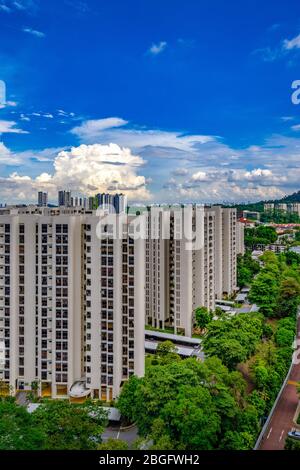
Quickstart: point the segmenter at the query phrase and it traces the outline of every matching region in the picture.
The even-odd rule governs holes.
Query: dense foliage
[[[133,377],[124,386],[118,402],[118,406],[122,414],[130,421],[135,421],[138,426],[140,435],[154,441],[153,448],[158,449],[195,449],[199,450],[223,448],[248,448],[253,445],[255,436],[259,428],[259,414],[253,405],[247,402],[245,393],[246,384],[240,373],[236,371],[229,371],[217,357],[207,358],[204,363],[192,358],[184,360],[178,359],[169,363],[158,363],[149,367],[144,378]]]
[[[124,386],[118,402],[119,409],[129,422],[136,422],[140,434],[148,443],[153,442],[152,448],[165,450],[178,449],[188,450],[215,449],[245,450],[253,447],[262,424],[270,410],[289,368],[292,354],[292,346],[296,325],[296,312],[300,296],[299,285],[299,274],[300,258],[296,254],[287,253],[277,256],[269,251],[262,256],[263,266],[262,268],[247,254],[239,260],[239,266],[249,270],[250,296],[262,309],[259,313],[240,314],[232,317],[225,313],[221,314],[217,320],[210,321],[206,310],[201,308],[196,311],[196,323],[207,330],[202,343],[207,357],[204,363],[192,358],[181,360],[170,343],[160,346],[160,352],[149,362],[144,378],[131,377]]]
[[[207,327],[207,325],[211,322],[214,314],[205,307],[199,307],[195,309],[195,323],[197,328],[201,328],[199,329],[202,330]]]
[[[264,267],[253,281],[249,296],[250,301],[260,306],[261,313],[268,317],[283,317],[289,315],[295,315],[297,311],[297,307],[299,303],[300,295],[300,256],[292,252],[287,252],[277,256],[271,252],[265,252],[261,258],[264,263]]]
[[[241,314],[232,318],[225,315],[218,320],[214,321],[209,325],[208,332],[203,342],[204,352],[210,356],[218,356],[226,366],[232,371],[238,363],[246,361],[254,352],[263,335],[263,327],[264,319],[261,314]]]
[[[269,212],[265,212],[261,213],[260,220],[261,222],[266,223],[271,222],[279,224],[296,223],[300,223],[300,218],[298,214],[296,213],[287,212],[280,210],[276,210],[276,209]]]
[[[270,244],[275,243],[278,237],[275,228],[270,226],[260,225],[258,227],[250,228],[245,228],[245,236],[244,238],[245,242],[245,246],[250,249],[254,249],[255,246],[259,244],[266,245]]]
[[[37,410],[30,414],[25,407],[16,404],[15,400],[11,398],[2,398],[0,402],[0,450],[75,450],[96,449],[101,441],[101,435],[103,432],[104,426],[107,421],[107,414],[98,405],[88,401],[83,405],[70,404],[67,400],[58,400],[54,401],[50,400],[41,404]]]
[[[260,270],[260,266],[258,262],[252,259],[251,252],[247,250],[244,255],[238,255],[237,260],[237,283],[240,288],[250,285],[253,278]]]

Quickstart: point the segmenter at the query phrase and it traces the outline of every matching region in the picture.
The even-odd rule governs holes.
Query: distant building
[[[38,206],[42,207],[46,207],[48,203],[48,194],[46,192],[40,191],[38,193]]]
[[[113,213],[114,212],[118,214],[127,212],[126,211],[127,205],[127,196],[123,194],[122,193],[113,195],[114,194],[104,193],[100,194],[100,193],[96,195],[96,202],[97,206],[102,208],[105,212]]]
[[[264,206],[264,212],[270,212],[274,210],[275,206],[275,204],[273,203],[265,203]]]
[[[300,203],[276,203],[278,204],[272,203],[265,203],[264,206],[264,211],[266,212],[270,212],[275,210],[283,212],[293,214],[297,214],[300,218]]]
[[[247,219],[260,220],[260,212],[245,210],[244,210],[242,214],[243,218]]]
[[[245,218],[242,218],[238,219],[239,223],[244,224],[242,225],[246,228],[251,228],[255,227],[255,222],[254,222],[251,220]]]
[[[295,253],[300,255],[300,246],[293,246],[295,247],[291,247],[289,251],[291,251]]]
[[[244,236],[244,224],[242,223],[238,220],[237,222],[236,231],[236,250],[237,254],[239,254],[244,255],[245,251]]]
[[[58,193],[58,205],[61,206],[70,207],[72,206],[72,202],[71,191],[60,190]]]
[[[176,333],[181,332],[188,336],[192,335],[193,313],[197,306],[206,306],[209,310],[214,310],[216,297],[222,297],[223,292],[230,295],[237,289],[236,277],[237,229],[236,209],[225,209],[220,206],[204,207],[194,206],[183,207],[149,207],[147,211],[147,226],[148,234],[146,242],[146,323],[154,327],[163,328],[167,326],[173,327]],[[202,247],[194,249],[187,249],[187,242],[195,231]],[[238,228],[243,232],[243,224]],[[244,235],[240,234],[241,240]]]
[[[288,205],[285,203],[280,203],[276,205],[276,209],[280,211],[287,212],[288,210]]]
[[[287,250],[286,245],[278,244],[274,243],[276,244],[262,245],[264,244],[258,244],[254,246],[256,252],[257,251],[271,251],[277,254],[281,253]]]

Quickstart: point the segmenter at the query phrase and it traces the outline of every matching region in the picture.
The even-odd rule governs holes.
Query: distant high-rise
[[[58,193],[58,205],[60,206],[71,207],[72,198],[71,197],[71,191],[60,190]]]
[[[243,227],[241,223],[239,227],[239,246],[237,252],[236,239],[237,224],[236,209],[229,209],[216,206],[202,208],[196,205],[184,207],[149,207],[147,216],[148,236],[146,242],[146,324],[159,328],[172,327],[176,333],[181,332],[188,336],[192,336],[193,320],[193,311],[199,306],[204,306],[211,310],[215,310],[215,300],[221,297],[225,294],[230,295],[237,289],[236,274],[236,261],[237,253],[243,252]],[[187,250],[187,243],[191,238],[193,232],[197,234],[199,245],[195,248]],[[163,233],[169,233],[170,237],[165,237]]]
[[[127,205],[127,196],[123,194],[122,193],[113,195],[114,194],[104,193],[100,194],[100,193],[96,195],[97,204],[99,208],[100,207],[105,211],[109,212],[110,213],[114,212],[118,214],[127,212],[126,211]]]
[[[38,206],[44,207],[47,206],[48,202],[48,194],[46,192],[40,191],[38,193]]]
[[[115,194],[114,197],[114,206],[117,214],[118,213],[122,213],[126,212],[127,202],[127,196],[121,193],[122,194]]]

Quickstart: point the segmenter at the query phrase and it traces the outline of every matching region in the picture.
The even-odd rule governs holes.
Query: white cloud
[[[165,50],[167,46],[167,42],[166,41],[162,41],[160,42],[155,44],[154,42],[150,48],[149,48],[148,52],[153,55],[157,55],[161,53]]]
[[[7,198],[17,194],[28,195],[28,200],[35,200],[35,191],[44,183],[54,200],[57,188],[65,186],[87,194],[94,194],[98,191],[125,191],[132,201],[141,201],[150,198],[150,190],[152,200],[157,202],[188,201],[202,202],[243,201],[276,198],[299,189],[300,173],[300,140],[297,134],[293,137],[274,135],[270,137],[261,145],[254,143],[243,149],[232,148],[219,138],[209,135],[188,135],[184,133],[130,126],[124,119],[114,117],[83,122],[71,131],[83,145],[68,150],[62,149],[46,149],[42,151],[31,151],[14,154],[3,148],[1,153],[4,164],[22,166],[22,171],[15,167],[9,179],[1,179],[0,192],[3,201],[6,197],[5,188],[9,188]],[[36,161],[40,161],[42,168],[39,176],[19,180],[19,176],[36,174]]]
[[[13,160],[11,151],[5,146],[3,142],[0,142],[0,164],[4,164],[8,165],[12,164],[12,161],[15,164],[14,160]]]
[[[71,130],[72,133],[76,135],[82,140],[88,139],[88,140],[97,138],[102,131],[109,129],[126,125],[129,122],[117,117],[111,117],[109,118],[100,119],[94,120],[90,120],[84,121],[81,125],[76,127]]]
[[[286,122],[294,120],[294,117],[292,116],[282,116],[281,119],[282,121]]]
[[[194,173],[191,178],[192,181],[197,181],[197,182],[201,181],[205,181],[207,180],[207,176],[206,172],[201,171],[197,171],[199,172]]]
[[[283,42],[283,48],[287,50],[298,49],[300,49],[300,34],[290,40],[285,39]]]
[[[97,144],[93,145],[81,145],[70,150],[58,152],[53,164],[54,169],[52,174],[44,172],[34,178],[27,175],[21,175],[15,171],[11,173],[9,177],[0,179],[1,196],[11,199],[35,200],[36,191],[43,188],[49,192],[49,197],[56,201],[57,188],[66,187],[88,195],[106,191],[117,192],[121,191],[127,194],[129,199],[137,201],[147,200],[151,197],[146,185],[146,180],[144,176],[137,174],[137,170],[146,162],[140,157],[132,154],[129,149],[122,148],[115,144],[105,145]]]
[[[19,104],[15,101],[8,101],[10,100],[6,101],[5,103],[1,103],[0,105],[0,109],[3,109],[7,107],[15,107]]]
[[[43,38],[45,37],[45,33],[41,32],[42,31],[35,30],[31,28],[26,27],[28,28],[23,28],[23,32],[33,35],[39,38]]]
[[[291,129],[295,131],[300,131],[300,124],[295,125],[291,126]]]
[[[154,152],[156,147],[159,153],[165,156],[166,149],[171,148],[170,158],[174,158],[174,151],[190,152],[194,152],[198,145],[216,140],[213,136],[201,135],[188,135],[178,132],[174,132],[141,128],[123,128],[129,122],[119,118],[107,118],[103,119],[85,121],[79,126],[72,129],[71,132],[79,138],[82,143],[93,143],[98,142],[105,143],[116,142],[122,146],[140,150]]]
[[[28,132],[21,129],[17,127],[16,128],[17,124],[15,121],[8,121],[0,120],[0,134],[9,133],[23,134],[27,134]]]
[[[30,118],[24,114],[22,113],[20,116],[20,120],[25,121],[30,121]]]

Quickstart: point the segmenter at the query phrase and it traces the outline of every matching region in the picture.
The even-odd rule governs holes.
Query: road
[[[300,350],[299,352],[300,345],[298,344],[298,349],[296,355],[298,358],[298,364],[294,364],[287,383],[278,402],[270,422],[267,428],[258,450],[284,450],[285,441],[287,434],[295,425],[293,422],[299,400],[297,392],[297,383],[300,382]],[[300,319],[298,319],[298,343],[300,338]]]
[[[137,427],[133,426],[125,430],[120,430],[120,426],[118,425],[114,425],[112,426],[108,426],[105,430],[102,436],[103,441],[107,441],[110,438],[119,439],[123,440],[127,442],[130,448],[131,448],[134,441],[138,438],[138,434]]]

